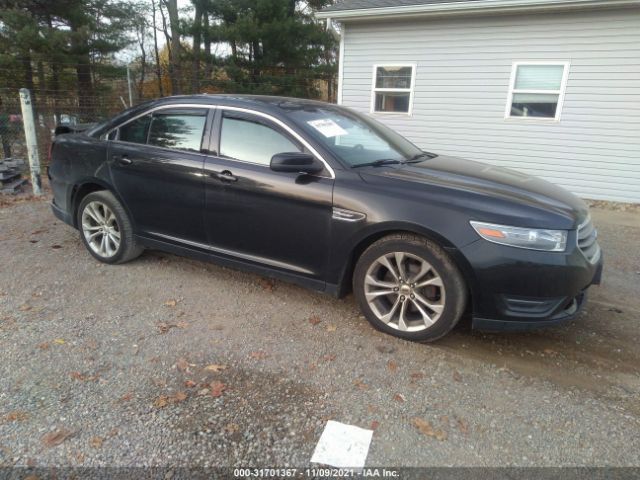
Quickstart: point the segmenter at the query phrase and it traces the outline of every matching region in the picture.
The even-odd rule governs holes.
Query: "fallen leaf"
[[[378,421],[374,420],[375,421],[372,421],[370,428],[371,430],[375,430],[379,427],[380,423]]]
[[[337,330],[337,326],[335,325],[327,325],[326,327],[326,331],[329,332],[333,332]]]
[[[334,354],[327,354],[322,357],[322,359],[323,361],[328,362],[333,361],[336,359],[336,355]]]
[[[14,411],[10,412],[4,416],[4,421],[7,422],[23,421],[27,419],[28,418],[28,414],[27,413],[23,411],[17,410],[18,411]]]
[[[33,307],[28,304],[24,304],[19,307],[20,312],[21,311],[28,311],[32,309]]]
[[[220,397],[227,388],[225,384],[221,382],[217,381],[215,381],[210,384],[211,396],[214,397]]]
[[[170,398],[172,402],[173,403],[177,403],[182,402],[188,398],[186,397],[188,397],[186,393],[182,391],[180,391],[171,397]]]
[[[127,392],[127,393],[123,395],[120,399],[120,401],[130,401],[133,397],[133,393],[131,392]]]
[[[169,397],[165,395],[161,395],[153,401],[153,406],[157,408],[162,408],[166,407],[169,403]]]
[[[311,316],[308,320],[310,324],[314,326],[320,323],[321,323],[321,319],[316,315],[312,316]]]
[[[446,432],[441,429],[434,429],[430,422],[429,422],[417,417],[412,419],[411,423],[417,428],[419,432],[425,435],[433,437],[440,441],[446,440],[448,436]]]
[[[275,283],[274,280],[266,278],[261,278],[260,277],[259,282],[263,289],[269,291],[273,291],[275,287]]]
[[[192,367],[196,365],[194,364],[190,364],[187,360],[183,358],[179,358],[176,363],[176,367],[179,371],[184,372],[189,372],[189,367]]]
[[[216,364],[212,364],[205,367],[204,370],[207,371],[215,372],[216,373],[221,371],[227,368],[227,366],[226,365]]]
[[[198,391],[198,395],[201,396],[208,395],[210,392],[208,388],[206,388]]]
[[[458,417],[457,419],[457,423],[459,431],[465,435],[469,433],[469,426],[468,422],[463,419]]]
[[[176,307],[177,303],[177,300],[173,299],[171,299],[164,302],[164,306],[171,307]]]
[[[90,439],[89,443],[91,447],[96,449],[101,448],[103,443],[103,439],[101,437],[95,436]]]
[[[388,364],[387,362],[387,367],[389,371],[395,372],[397,370],[398,366],[398,365],[395,361],[391,360],[389,360]]]
[[[57,338],[52,341],[56,344],[61,345],[62,345],[66,343],[67,342],[63,339],[61,338]]]
[[[231,434],[235,433],[239,431],[239,426],[235,423],[230,423],[226,425],[225,424],[224,431]]]
[[[410,374],[410,383],[415,383],[419,380],[423,378],[424,378],[425,375],[423,373],[419,372],[414,372]]]
[[[44,435],[41,440],[44,445],[49,448],[57,446],[61,444],[69,438],[75,434],[71,431],[65,428],[60,428],[60,429],[50,432]]]
[[[50,346],[48,342],[42,342],[36,347],[39,348],[41,350],[47,350],[49,347]]]
[[[457,382],[461,382],[462,381],[462,377],[460,373],[456,370],[454,370],[453,373],[453,380]]]
[[[166,322],[162,322],[157,325],[157,327],[158,329],[161,334],[167,333],[172,327],[175,327],[175,325],[164,323]]]
[[[179,321],[175,326],[180,329],[184,329],[188,327],[189,325],[189,323],[185,321]]]
[[[396,393],[393,398],[396,401],[402,403],[406,402],[406,398],[403,394],[397,393]]]
[[[184,382],[184,386],[187,388],[193,388],[197,386],[197,383],[192,380],[189,379]]]
[[[70,373],[70,375],[73,379],[81,381],[85,381],[86,379],[86,377],[79,372],[78,371],[74,371]]]
[[[361,390],[365,390],[368,389],[368,385],[361,380],[359,379],[358,379],[354,381],[354,385]]]
[[[250,353],[250,357],[254,359],[258,359],[261,360],[267,358],[267,356],[266,352],[262,351],[254,351]]]

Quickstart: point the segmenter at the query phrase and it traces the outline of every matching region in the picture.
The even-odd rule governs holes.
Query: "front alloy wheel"
[[[367,271],[364,284],[365,294],[368,304],[379,320],[391,327],[398,330],[408,332],[418,332],[428,328],[438,321],[444,309],[446,299],[445,288],[441,277],[431,264],[416,255],[406,252],[393,252],[383,255],[373,262]]]
[[[86,242],[93,252],[103,258],[111,258],[118,252],[121,242],[121,236],[120,229],[115,215],[107,205],[99,201],[93,201],[85,205],[82,215],[82,231]]]
[[[456,266],[444,250],[432,241],[414,234],[402,233],[387,236],[373,243],[358,259],[353,276],[353,291],[361,309],[367,319],[374,327],[398,337],[419,341],[433,341],[445,335],[456,325],[465,309],[467,298],[467,289],[461,274]]]

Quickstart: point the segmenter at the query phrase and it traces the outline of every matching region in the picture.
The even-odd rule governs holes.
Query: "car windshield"
[[[304,108],[293,109],[288,112],[289,116],[317,141],[323,145],[346,164],[352,167],[371,164],[378,165],[393,163],[402,163],[419,157],[423,152],[410,142],[389,128],[374,120],[358,113],[339,107],[329,107],[304,105]]]

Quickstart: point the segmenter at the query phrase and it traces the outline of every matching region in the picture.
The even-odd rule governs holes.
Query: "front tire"
[[[91,193],[82,199],[78,211],[77,223],[83,243],[92,256],[102,262],[110,264],[118,264],[127,262],[139,256],[143,250],[142,246],[137,245],[134,238],[132,225],[122,205],[111,192],[105,190]]]
[[[395,336],[409,340],[427,342],[434,341],[444,336],[456,325],[464,311],[467,300],[467,291],[462,275],[443,249],[433,242],[414,234],[394,234],[383,238],[372,244],[359,258],[353,275],[353,291],[359,305],[366,318],[375,328]]]

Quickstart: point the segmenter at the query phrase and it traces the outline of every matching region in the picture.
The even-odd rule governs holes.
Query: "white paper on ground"
[[[309,121],[308,124],[317,130],[327,138],[338,136],[348,135],[348,132],[341,127],[331,119],[319,119],[317,120]]]
[[[353,426],[330,420],[328,421],[315,449],[310,462],[314,462],[341,468],[364,468],[365,462],[372,437],[373,431]]]

